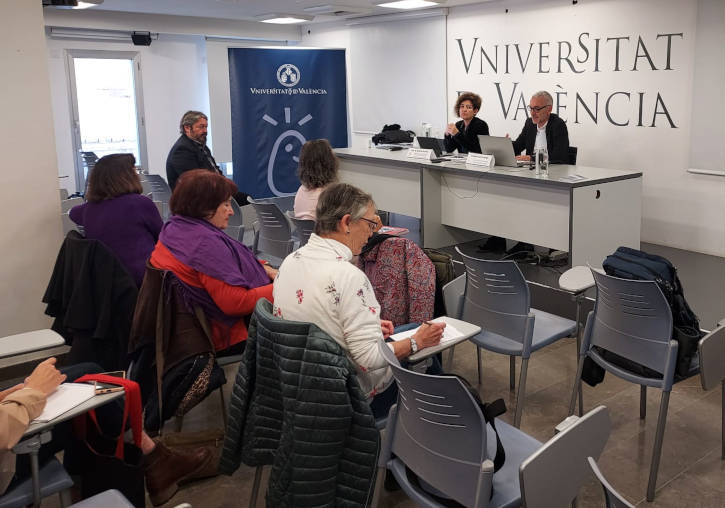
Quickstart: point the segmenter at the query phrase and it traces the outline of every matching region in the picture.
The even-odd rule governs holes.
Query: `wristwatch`
[[[410,336],[411,349],[412,353],[410,354],[414,354],[418,352],[418,346],[416,341],[415,338],[411,337]]]

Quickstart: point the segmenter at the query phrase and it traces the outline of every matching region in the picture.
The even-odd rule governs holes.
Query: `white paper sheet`
[[[441,343],[459,338],[464,334],[449,323],[447,323],[440,341]],[[420,327],[391,335],[390,338],[395,341],[403,340],[412,336]],[[446,322],[445,318],[441,317],[433,320],[430,322]]]
[[[95,388],[92,384],[78,383],[62,383],[48,398],[43,411],[33,422],[46,422],[55,418],[63,414],[91,398],[95,395]]]

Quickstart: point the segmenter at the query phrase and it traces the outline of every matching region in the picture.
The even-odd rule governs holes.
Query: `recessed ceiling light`
[[[430,0],[377,0],[374,2],[377,6],[398,9],[414,9],[435,6],[443,3],[442,1]]]
[[[103,0],[65,0],[61,1],[55,0],[43,0],[43,6],[51,7],[59,9],[85,9],[90,7],[94,7],[103,3]]]
[[[311,14],[324,15],[345,16],[350,15],[371,13],[372,9],[369,7],[354,6],[339,4],[324,4],[304,8],[304,11]]]
[[[295,14],[288,14],[272,13],[270,14],[266,14],[255,16],[256,20],[266,23],[281,24],[287,24],[302,23],[310,21],[314,19],[314,16]]]

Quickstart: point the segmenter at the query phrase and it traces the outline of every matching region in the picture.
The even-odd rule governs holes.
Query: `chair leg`
[[[647,387],[644,385],[640,385],[640,419],[643,420],[646,418],[646,413]]]
[[[482,383],[482,365],[481,352],[481,348],[477,346],[477,356],[478,376],[478,381],[479,387]]]
[[[577,394],[578,392],[580,399],[580,414],[583,410],[583,399],[581,387],[581,377],[583,369],[583,363],[584,357],[580,357],[578,365],[577,372],[573,389],[570,401],[568,416],[570,416],[574,414],[576,404]]]
[[[249,508],[256,508],[258,491],[260,486],[263,466],[257,466],[255,470],[255,475],[249,504]]]
[[[662,394],[659,413],[652,458],[646,498],[648,502],[653,502],[655,495],[655,490],[659,464],[661,455],[663,439],[666,423],[670,392],[663,392]]]
[[[722,386],[719,388],[722,392],[722,402],[720,405],[720,410],[722,413],[720,425],[720,431],[722,434],[721,440],[722,446],[722,453],[720,456],[721,459],[725,459],[725,379],[722,380]]]
[[[581,335],[579,332],[580,328],[579,323],[579,308],[581,304],[579,300],[577,300],[577,330],[576,334],[577,350],[577,359],[581,348]],[[579,417],[583,416],[583,387],[580,381],[578,387],[578,396],[579,400],[578,415]],[[573,411],[569,414],[573,414]]]
[[[219,391],[221,407],[222,417],[223,415],[223,421],[225,429],[226,429],[227,423],[227,413],[224,394],[223,391],[223,386],[220,386]]]
[[[519,387],[516,402],[516,409],[514,419],[514,425],[516,428],[520,428],[521,417],[525,400],[525,389],[528,364],[529,358],[522,358],[521,369],[519,383]]]
[[[60,503],[61,508],[65,508],[71,506],[72,502],[70,491],[70,489],[65,489],[59,493],[59,497]]]
[[[515,358],[514,356],[510,356],[510,389],[513,390],[515,389],[515,368],[516,370],[515,362]]]

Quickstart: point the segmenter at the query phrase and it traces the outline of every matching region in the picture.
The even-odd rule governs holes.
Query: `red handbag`
[[[142,436],[142,409],[140,387],[135,381],[101,374],[82,375],[76,382],[100,382],[124,387],[125,397],[121,433],[117,438],[105,436],[97,420],[95,410],[90,410],[87,414],[75,418],[73,422],[74,431],[80,442],[83,471],[82,496],[86,498],[109,489],[118,489],[136,508],[145,508],[145,500],[143,456],[140,448]],[[129,423],[133,436],[133,444],[124,442],[124,431]],[[93,423],[88,425],[89,420]]]

